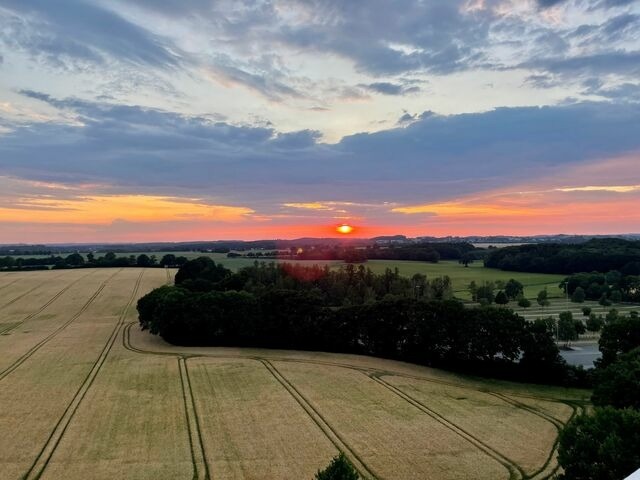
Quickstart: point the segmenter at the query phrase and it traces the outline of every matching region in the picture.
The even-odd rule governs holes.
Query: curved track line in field
[[[270,362],[264,358],[259,360],[272,375],[282,386],[290,394],[337,449],[350,457],[353,464],[356,469],[361,476],[366,479],[377,479],[382,480],[382,477],[374,472],[335,429],[331,425],[303,394]]]
[[[193,466],[194,469],[193,480],[210,480],[210,476],[209,467],[206,458],[204,443],[202,440],[202,436],[199,418],[196,407],[186,360],[184,357],[179,357],[178,362],[185,410],[185,414],[189,437]]]
[[[80,277],[65,287],[57,293],[50,299],[41,307],[37,310],[29,314],[23,319],[15,324],[11,327],[4,330],[0,333],[5,334],[13,330],[27,321],[33,318],[39,314],[54,302],[62,295],[73,286],[81,280],[96,272],[89,272],[89,273]]]
[[[1,306],[0,305],[0,309],[7,307],[21,299],[47,283],[53,279],[49,279],[38,284],[34,287],[27,291],[14,298],[5,304]],[[58,275],[54,277],[52,278],[56,279],[63,275],[61,274]]]
[[[119,270],[104,281],[94,293],[74,316],[55,330],[50,334],[31,348],[11,365],[5,369],[0,374],[0,381],[4,379],[8,375],[14,371],[38,350],[83,314],[86,310],[102,291],[110,280],[118,273],[122,270]]]
[[[495,395],[500,399],[539,417],[553,425],[558,430],[572,419],[582,408],[579,401],[520,393],[513,393],[512,396],[566,404],[574,410],[568,421],[564,422],[504,394],[483,388],[477,388],[443,380],[419,376],[369,367],[353,365],[345,363],[321,360],[269,357],[268,359],[255,355],[226,355],[199,353],[192,354],[176,352],[143,350],[131,344],[130,331],[135,322],[130,322],[123,331],[123,346],[130,351],[140,354],[144,354],[190,358],[213,358],[252,359],[262,362],[277,361],[340,367],[358,371],[370,377],[398,376]],[[475,440],[485,447],[484,449],[474,444],[477,448],[498,461],[509,471],[511,478],[520,478],[524,480],[545,480],[551,478],[560,467],[556,464],[550,472],[549,467],[557,450],[558,440],[557,438],[546,461],[541,468],[527,475],[521,467],[478,439]],[[503,461],[498,460],[488,453],[485,448],[491,451],[496,455],[503,457]],[[452,425],[471,437],[466,431],[454,423],[444,419]],[[507,467],[506,463],[512,464],[511,468]],[[345,454],[353,453],[350,449]],[[343,450],[336,445],[339,450]],[[426,409],[430,409],[423,405]]]
[[[509,480],[521,480],[527,478],[525,471],[515,462],[502,454],[497,450],[448,419],[418,400],[384,380],[379,376],[374,374],[367,376],[402,399],[413,406],[470,443],[485,454],[505,467],[509,473]]]
[[[135,347],[130,343],[130,329],[136,322],[131,322],[123,329],[123,347],[137,354],[167,356],[183,358],[186,366],[186,361],[191,358],[209,357],[210,358],[224,358],[245,359],[254,360],[262,363],[269,372],[294,399],[328,439],[338,450],[349,456],[352,462],[363,478],[373,480],[380,479],[361,459],[309,402],[268,360],[259,357],[247,356],[240,356],[218,357],[203,355],[183,355],[179,353],[167,352],[158,352],[142,350]],[[194,417],[198,423],[198,418],[194,403]],[[202,442],[199,447],[202,448],[204,453]],[[189,393],[193,401],[192,392]]]
[[[35,480],[41,477],[72,419],[94,381],[112,348],[129,310],[137,294],[145,270],[143,269],[137,279],[130,297],[118,319],[114,328],[104,347],[95,363],[52,431],[43,447],[31,467],[22,478],[24,480]],[[123,269],[121,269],[106,280],[108,281]],[[100,292],[105,287],[106,281],[101,287]]]

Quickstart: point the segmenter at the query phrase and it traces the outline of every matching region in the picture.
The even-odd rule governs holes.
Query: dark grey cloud
[[[57,0],[54,5],[48,0],[1,0],[0,20],[5,28],[0,29],[0,41],[11,48],[25,51],[33,57],[55,66],[82,66],[82,64],[96,64],[103,65],[109,58],[134,64],[162,68],[176,67],[181,61],[176,48],[163,39],[143,28],[125,19],[113,11],[102,7],[98,2],[79,0]]]
[[[93,103],[72,99],[57,99],[35,92],[23,93],[75,114],[82,126],[51,123],[34,124],[18,128],[0,137],[0,173],[20,178],[73,183],[91,182],[115,186],[132,191],[155,191],[163,194],[184,191],[254,206],[296,199],[349,198],[355,201],[420,201],[470,193],[548,174],[555,168],[640,150],[640,110],[632,104],[592,103],[552,107],[502,108],[484,113],[444,116],[426,112],[397,128],[348,136],[334,144],[320,143],[320,134],[314,131],[280,132],[270,127],[241,126],[154,109]]]
[[[539,7],[543,8],[547,8],[563,3],[565,3],[569,0],[536,0]]]
[[[521,68],[527,68],[534,69],[552,74],[557,74],[570,76],[574,78],[578,75],[600,75],[615,74],[627,76],[632,76],[640,74],[640,51],[629,51],[620,50],[611,52],[588,54],[570,57],[554,57],[542,58],[531,60],[520,65]]]
[[[412,93],[418,93],[421,88],[415,85],[411,86],[388,82],[376,82],[360,86],[374,92],[386,95],[404,95]]]

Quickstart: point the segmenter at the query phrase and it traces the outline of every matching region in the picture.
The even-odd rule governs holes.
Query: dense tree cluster
[[[498,249],[492,249],[485,259],[485,266],[513,271],[569,274],[594,271],[601,272],[606,272],[614,270],[620,271],[623,275],[640,275],[640,241],[630,241],[612,238],[607,239],[594,239],[584,243],[574,244],[529,244]]]
[[[299,264],[255,262],[253,266],[248,266],[234,274],[206,256],[185,263],[176,274],[176,284],[193,291],[228,290],[243,291],[258,295],[270,290],[308,291],[321,299],[324,305],[333,306],[346,306],[370,303],[389,295],[405,298],[432,299],[450,299],[453,295],[450,277],[438,277],[428,280],[425,275],[417,274],[410,278],[401,276],[398,269],[386,269],[383,274],[377,275],[363,265],[348,264],[336,270],[332,270],[327,266],[304,266]]]
[[[575,381],[572,372],[561,358],[553,338],[553,326],[542,322],[528,322],[506,308],[467,308],[461,303],[449,299],[450,286],[447,279],[428,280],[422,276],[406,279],[391,271],[379,276],[364,268],[352,265],[335,272],[326,268],[257,264],[232,275],[207,258],[188,262],[177,274],[177,286],[156,289],[138,301],[139,320],[142,327],[172,343],[187,345],[240,346],[355,353],[396,359],[487,375],[546,382]]]
[[[625,478],[640,467],[640,319],[637,315],[623,316],[617,315],[609,315],[609,320],[604,327],[599,343],[602,356],[593,375],[594,388],[591,402],[596,406],[593,412],[582,414],[571,421],[561,432],[559,440],[558,460],[564,471],[562,480],[612,480]]]
[[[577,273],[566,278],[559,286],[566,290],[573,302],[580,303],[586,300],[600,301],[605,299],[614,302],[627,301],[632,302],[636,302],[640,301],[640,275],[625,275],[618,271],[614,270],[606,273],[600,273],[596,272],[588,273]]]

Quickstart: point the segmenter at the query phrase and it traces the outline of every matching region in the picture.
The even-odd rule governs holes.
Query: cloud
[[[352,202],[374,203],[418,200],[427,197],[434,199],[464,194],[518,181],[564,165],[577,164],[640,149],[640,112],[632,105],[588,103],[555,107],[502,108],[482,113],[442,116],[427,111],[401,127],[349,136],[334,144],[321,143],[319,131],[280,132],[272,127],[246,126],[148,108],[87,102],[76,99],[56,99],[37,92],[23,92],[31,98],[39,98],[77,118],[74,125],[49,122],[22,126],[0,137],[0,172],[25,180],[63,183],[69,185],[90,183],[115,186],[129,192],[144,189],[167,196],[178,196],[187,191],[209,199],[210,203],[230,203],[275,210],[283,203],[305,203],[310,198],[347,198]]]
[[[411,93],[416,93],[420,91],[420,87],[416,86],[405,86],[405,85],[388,82],[375,82],[367,85],[360,85],[363,87],[380,94],[396,96],[397,95],[405,95]]]
[[[568,0],[536,0],[537,3],[540,8],[547,8],[561,4],[566,2]]]
[[[181,61],[177,48],[161,37],[125,19],[113,11],[103,7],[97,2],[88,2],[80,0],[61,0],[56,2],[55,9],[47,0],[3,0],[0,18],[4,24],[4,28],[0,30],[0,41],[10,48],[25,51],[34,58],[55,67],[68,67],[83,68],[87,64],[104,66],[109,60],[113,60],[164,69],[177,67]]]

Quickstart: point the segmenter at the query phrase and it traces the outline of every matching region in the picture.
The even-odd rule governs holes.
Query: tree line
[[[625,301],[632,302],[640,302],[640,275],[636,274],[624,274],[616,269],[605,273],[594,272],[590,273],[577,273],[566,278],[560,283],[560,288],[565,289],[567,293],[575,303],[581,303],[586,300],[602,301],[606,306],[606,301],[617,303]]]
[[[315,267],[256,264],[233,274],[208,258],[201,258],[185,263],[176,276],[176,285],[160,287],[140,299],[137,305],[141,327],[175,344],[188,345],[260,347],[350,353],[376,356],[495,377],[547,383],[579,383],[585,381],[584,371],[568,366],[560,356],[553,337],[553,327],[544,321],[528,322],[509,309],[489,307],[467,308],[460,302],[450,299],[440,287],[447,282],[442,279],[422,280],[423,290],[411,279],[404,279],[394,272],[376,275],[366,269],[349,266],[337,272]],[[360,295],[359,288],[370,289],[371,295]]]
[[[504,270],[541,273],[574,274],[580,272],[605,272],[616,270],[625,275],[640,275],[640,241],[630,241],[619,239],[609,238],[605,239],[593,239],[583,243],[575,244],[528,244],[497,249],[492,249],[485,259],[485,266]]]
[[[308,245],[292,246],[287,250],[279,250],[260,252],[249,252],[245,254],[230,251],[227,256],[234,257],[242,256],[251,257],[275,258],[291,260],[337,260],[349,263],[360,263],[369,260],[398,260],[431,262],[436,263],[440,260],[457,260],[464,259],[467,264],[480,257],[484,254],[484,250],[475,248],[471,243],[460,242],[456,243],[422,243],[406,245],[392,245],[388,246],[370,245],[360,247],[336,245]]]
[[[140,267],[178,267],[187,263],[187,258],[170,254],[165,255],[159,260],[153,255],[139,254],[141,255],[118,256],[111,251],[102,256],[96,256],[92,253],[88,253],[86,257],[79,253],[73,253],[64,257],[53,255],[45,257],[16,257],[10,256],[0,257],[0,270],[14,271],[29,270],[84,268]]]

